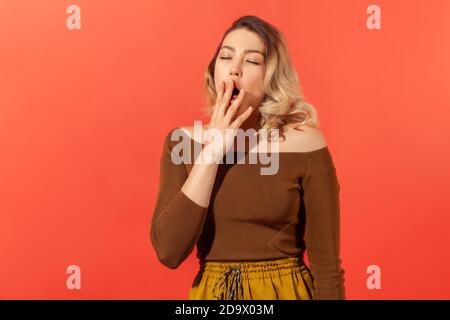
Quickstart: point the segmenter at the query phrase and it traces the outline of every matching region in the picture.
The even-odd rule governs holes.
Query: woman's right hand
[[[238,110],[245,96],[245,90],[241,89],[238,95],[230,105],[230,101],[234,85],[233,80],[228,80],[225,86],[223,81],[220,85],[210,122],[207,126],[205,138],[206,142],[203,153],[207,156],[206,162],[211,163],[210,161],[216,161],[213,163],[218,163],[234,144],[234,140],[238,129],[242,124],[251,114],[254,108],[250,106],[241,114],[235,118],[236,111]]]

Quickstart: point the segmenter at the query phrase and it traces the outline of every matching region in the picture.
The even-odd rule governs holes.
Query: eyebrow
[[[244,50],[244,53],[260,53],[264,58],[265,56],[266,55],[262,52],[258,50],[251,49],[248,49]],[[229,49],[234,52],[236,51],[235,48],[230,46],[225,45],[220,48],[220,50],[221,50],[225,48]]]

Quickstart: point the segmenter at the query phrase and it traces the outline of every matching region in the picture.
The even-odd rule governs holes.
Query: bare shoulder
[[[280,152],[309,152],[313,151],[327,147],[327,143],[325,138],[323,134],[320,129],[308,126],[303,126],[298,129],[291,127],[286,127],[284,130],[285,140],[280,140]]]

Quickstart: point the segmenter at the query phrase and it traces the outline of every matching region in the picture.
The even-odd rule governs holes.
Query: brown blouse
[[[172,269],[177,268],[197,246],[197,258],[205,260],[263,260],[296,256],[302,257],[306,249],[314,283],[316,299],[345,299],[344,270],[341,266],[340,251],[340,224],[339,185],[334,164],[328,146],[310,152],[279,152],[278,173],[271,175],[262,175],[260,169],[270,165],[258,163],[250,163],[248,153],[234,151],[235,162],[219,164],[216,178],[208,208],[200,206],[184,194],[181,189],[193,166],[195,155],[194,148],[196,143],[201,148],[202,144],[192,139],[181,129],[174,128],[166,135],[160,161],[160,179],[159,190],[151,224],[151,242],[161,263]],[[190,159],[179,164],[174,163],[171,158],[172,147],[183,141],[187,141],[192,148],[190,154],[174,154],[175,160]],[[171,141],[171,135],[176,129],[182,138],[178,141]],[[236,163],[242,156],[247,161]]]

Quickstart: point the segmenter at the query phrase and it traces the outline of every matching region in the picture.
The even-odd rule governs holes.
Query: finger
[[[225,82],[221,81],[220,82],[217,94],[216,101],[216,105],[218,105],[222,98],[223,97],[224,83]]]
[[[222,116],[225,114],[225,110],[228,106],[232,94],[233,86],[234,88],[234,83],[232,80],[228,80],[230,81],[227,81],[226,88],[225,92],[221,100],[220,105],[219,111],[219,115]]]
[[[244,121],[248,118],[253,111],[255,109],[251,106],[249,106],[245,112],[236,118],[236,120],[232,123],[231,127],[235,128],[239,128]]]
[[[229,105],[229,104],[234,86],[234,82],[232,80],[228,80],[225,84],[225,89],[222,96],[221,100],[219,104],[220,105],[219,110],[219,115],[223,117],[225,113],[226,109]]]
[[[227,121],[227,123],[231,122],[231,120],[234,115],[240,106],[242,101],[243,101],[245,94],[245,92],[242,88],[234,101],[231,104],[226,113],[225,117]]]
[[[211,118],[214,119],[216,118],[218,111],[220,102],[223,96],[223,94],[224,86],[225,86],[223,81],[220,81],[218,90],[216,96],[216,101],[213,107],[213,110]]]

